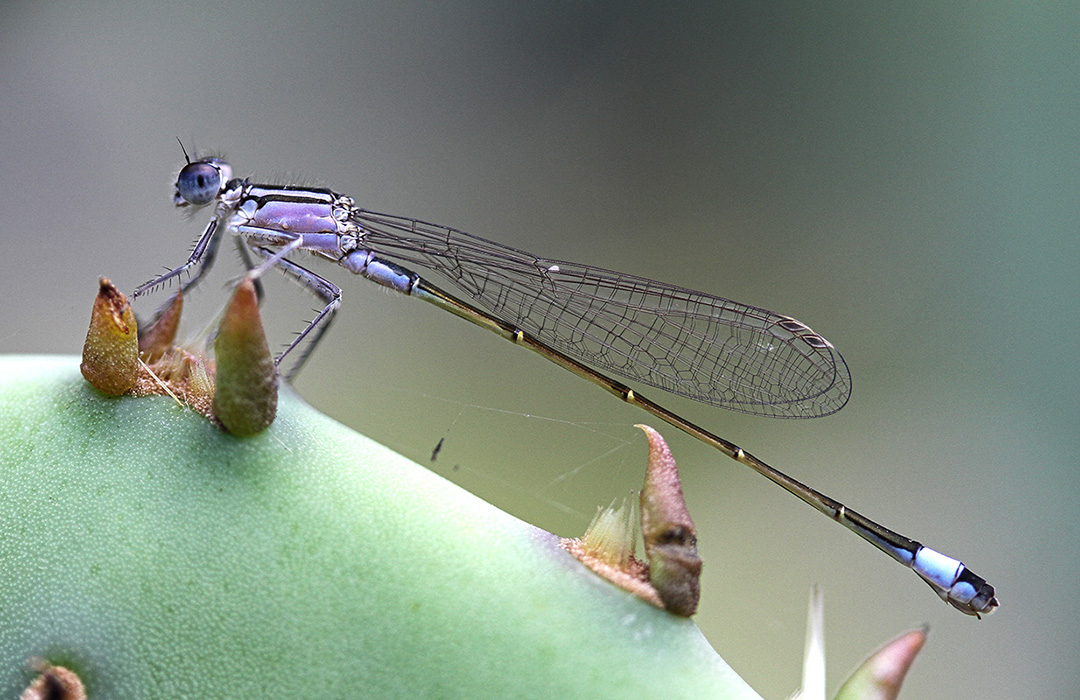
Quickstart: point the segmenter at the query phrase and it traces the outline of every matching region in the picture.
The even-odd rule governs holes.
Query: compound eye
[[[222,174],[219,167],[209,162],[200,161],[187,164],[181,170],[177,179],[174,201],[179,207],[188,204],[200,206],[210,203],[219,193],[222,185]]]

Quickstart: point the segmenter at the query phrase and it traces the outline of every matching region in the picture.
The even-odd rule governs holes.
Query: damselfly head
[[[176,206],[181,207],[192,205],[198,207],[208,204],[214,200],[231,177],[231,167],[222,160],[217,158],[209,158],[190,162],[181,169],[176,181],[173,201]]]

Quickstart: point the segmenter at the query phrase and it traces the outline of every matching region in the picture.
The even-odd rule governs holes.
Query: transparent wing
[[[770,311],[653,280],[576,263],[545,259],[455,229],[359,209],[352,218],[363,229],[361,246],[414,271],[435,284],[460,291],[470,303],[560,351],[595,368],[709,404],[760,416],[797,418],[826,416],[841,409],[850,396],[851,380],[847,365],[832,344],[797,320]]]

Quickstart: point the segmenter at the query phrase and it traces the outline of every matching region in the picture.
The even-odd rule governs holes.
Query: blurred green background
[[[998,587],[1002,610],[980,623],[945,607],[916,577],[746,469],[533,355],[433,308],[386,292],[329,265],[316,268],[346,288],[341,316],[296,384],[303,397],[327,413],[423,463],[445,437],[434,469],[514,514],[559,534],[580,534],[596,507],[639,487],[647,448],[633,423],[645,420],[664,430],[679,461],[706,558],[701,626],[717,650],[765,697],[784,697],[798,685],[806,600],[811,583],[825,586],[830,689],[877,643],[920,622],[931,623],[931,641],[906,682],[904,698],[1080,697],[1078,607],[1080,352],[1079,139],[1080,9],[1058,2],[860,3],[500,3],[100,3],[5,3],[0,10],[0,224],[3,238],[0,352],[79,352],[98,275],[109,275],[124,291],[183,261],[207,220],[206,211],[188,221],[170,205],[172,179],[183,160],[175,137],[196,150],[226,152],[239,175],[270,181],[286,177],[334,187],[366,207],[454,226],[547,257],[586,262],[681,284],[796,316],[833,341],[852,367],[855,394],[844,412],[815,422],[755,419],[674,399],[667,404],[872,518],[963,560]],[[272,343],[285,343],[312,313],[310,297],[275,279],[266,308]],[[212,279],[190,298],[189,332],[214,314],[240,264],[227,245]]]

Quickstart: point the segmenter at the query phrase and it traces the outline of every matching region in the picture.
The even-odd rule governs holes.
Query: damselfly
[[[456,229],[358,208],[352,198],[321,188],[257,184],[233,177],[230,166],[218,157],[189,160],[178,175],[173,198],[176,207],[214,206],[214,214],[186,263],[136,289],[136,298],[194,268],[194,273],[180,287],[185,291],[197,283],[212,264],[222,233],[235,235],[242,251],[251,250],[264,260],[248,274],[255,278],[276,267],[320,297],[324,307],[278,358],[278,363],[314,331],[294,373],[325,331],[341,297],[341,288],[286,257],[294,251],[309,251],[381,285],[435,305],[528,348],[690,434],[759,473],[914,570],[945,601],[966,614],[980,616],[998,606],[993,587],[957,561],[882,526],[766,464],[743,449],[650,400],[609,375],[614,375],[706,403],[761,416],[791,418],[823,417],[841,409],[850,397],[851,383],[847,364],[829,341],[792,317],[673,285],[577,263],[545,259]]]

